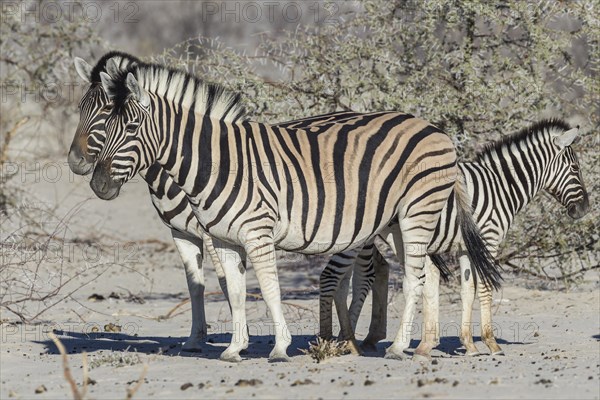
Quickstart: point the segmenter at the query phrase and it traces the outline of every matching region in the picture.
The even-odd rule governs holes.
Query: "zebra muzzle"
[[[583,199],[576,203],[571,205],[567,209],[567,213],[571,218],[575,219],[579,219],[585,216],[589,211],[590,206],[589,205],[589,200],[586,195]]]
[[[78,175],[86,175],[92,172],[94,168],[94,163],[88,159],[85,154],[83,154],[80,148],[74,145],[72,145],[68,155],[68,163],[71,171]]]
[[[123,182],[113,180],[110,171],[110,160],[106,160],[97,164],[90,182],[90,186],[96,195],[103,200],[111,200],[117,197]]]

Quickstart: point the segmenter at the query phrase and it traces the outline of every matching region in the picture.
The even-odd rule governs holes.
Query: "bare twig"
[[[82,398],[86,396],[88,388],[89,378],[88,361],[87,356],[87,352],[84,351],[82,355],[83,380],[83,385],[82,392],[81,394]]]
[[[143,369],[136,383],[132,388],[128,388],[127,391],[126,399],[128,400],[133,398],[133,396],[139,389],[142,385],[148,369],[148,365],[144,363]]]
[[[56,336],[52,331],[47,334],[57,347],[59,351],[62,356],[63,370],[64,376],[70,386],[73,396],[74,400],[79,400],[83,399],[83,394],[79,390],[75,381],[71,373],[68,361],[68,357],[65,349],[62,343]]]
[[[30,117],[24,117],[16,122],[12,128],[5,134],[3,146],[0,149],[0,165],[7,161],[7,157],[9,144],[12,138],[18,129],[23,125],[29,121]]]

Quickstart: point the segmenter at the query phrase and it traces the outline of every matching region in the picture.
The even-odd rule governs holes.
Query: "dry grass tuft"
[[[329,340],[318,337],[316,342],[309,342],[309,349],[299,349],[303,353],[311,356],[318,363],[327,359],[351,353],[347,342],[339,342],[333,339]]]

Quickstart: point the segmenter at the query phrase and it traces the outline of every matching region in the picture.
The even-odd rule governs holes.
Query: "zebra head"
[[[140,62],[136,58],[124,53],[113,51],[104,55],[94,67],[89,64],[81,58],[76,57],[74,62],[77,73],[84,81],[91,84],[79,103],[80,119],[68,155],[68,163],[72,172],[79,175],[85,175],[91,173],[97,158],[103,147],[106,135],[104,127],[105,121],[112,108],[112,103],[102,86],[99,73],[101,71],[106,70],[113,74],[131,64]]]
[[[103,148],[98,157],[90,185],[97,196],[103,199],[110,200],[118,196],[121,186],[141,170],[148,168],[157,159],[158,147],[155,140],[145,138],[150,130],[148,126],[151,121],[151,105],[150,94],[139,85],[133,73],[126,71],[119,75],[126,74],[124,79],[114,79],[104,71],[100,73],[103,87],[111,101],[115,103],[105,122],[106,139]]]
[[[574,151],[570,145],[575,140],[579,133],[579,128],[574,128],[553,136],[552,140],[558,151],[547,169],[546,190],[567,209],[567,212],[570,217],[576,219],[580,218],[587,214],[589,210],[589,198],[582,179],[580,166]]]

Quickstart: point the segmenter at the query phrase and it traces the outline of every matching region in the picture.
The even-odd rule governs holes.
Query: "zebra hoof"
[[[505,352],[503,350],[499,350],[501,351],[497,351],[490,354],[493,356],[505,356]]]
[[[384,357],[386,359],[398,360],[402,361],[406,359],[406,356],[404,352],[402,351],[398,352],[393,350],[388,349]]]
[[[348,350],[349,350],[351,354],[356,355],[362,356],[363,355],[363,351],[362,350],[355,340],[347,340],[346,342]]]
[[[417,353],[415,353],[412,358],[413,361],[418,362],[422,364],[429,364],[431,360],[431,356]]]
[[[292,362],[289,356],[286,355],[288,354],[280,354],[278,355],[270,355],[269,358],[269,363]]]
[[[481,356],[480,355],[482,354],[478,351],[474,351],[472,352],[468,352],[467,351],[466,356],[471,357]]]
[[[188,352],[202,352],[202,345],[204,344],[205,338],[205,337],[201,338],[191,338],[186,341],[182,346],[182,350]]]
[[[377,347],[376,343],[368,342],[363,341],[361,345],[360,346],[361,350],[366,353],[370,353],[377,352]]]
[[[222,361],[234,363],[240,363],[242,360],[241,356],[237,353],[233,352],[229,352],[225,351],[220,356],[220,360]]]

